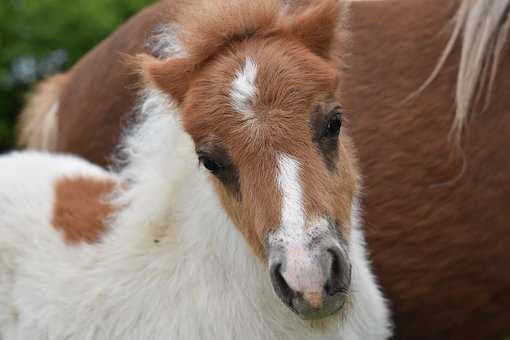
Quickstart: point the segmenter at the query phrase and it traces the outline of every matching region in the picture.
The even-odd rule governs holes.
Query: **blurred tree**
[[[129,17],[154,0],[76,0],[72,1],[54,0],[0,0],[0,151],[12,148],[14,144],[14,125],[16,117],[22,106],[26,93],[37,80],[67,68],[77,61],[81,56],[97,44]]]

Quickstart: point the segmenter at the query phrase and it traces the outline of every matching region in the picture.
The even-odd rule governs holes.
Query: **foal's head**
[[[332,314],[341,308],[350,287],[351,267],[347,250],[351,225],[351,210],[356,191],[356,172],[349,139],[342,125],[342,106],[337,94],[341,76],[333,61],[333,47],[337,36],[340,7],[336,0],[327,0],[313,6],[286,13],[271,1],[249,2],[245,1],[221,3],[201,10],[202,16],[183,16],[180,21],[184,34],[181,38],[186,52],[184,56],[161,60],[145,55],[140,58],[146,79],[179,102],[184,128],[194,141],[197,157],[210,174],[210,178],[226,211],[258,255],[267,265],[274,289],[279,298],[296,313],[306,319],[319,318]]]

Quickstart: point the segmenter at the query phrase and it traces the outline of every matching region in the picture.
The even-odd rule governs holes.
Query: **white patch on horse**
[[[305,232],[305,217],[303,203],[303,195],[302,188],[299,177],[300,175],[300,163],[295,159],[287,155],[281,155],[278,161],[278,176],[277,180],[280,191],[282,194],[281,231],[289,240],[296,241],[301,240]]]
[[[282,274],[288,284],[294,291],[298,291],[304,293],[316,293],[321,291],[325,277],[325,273],[323,273],[321,267],[316,265],[313,254],[309,247],[310,236],[315,233],[321,233],[327,230],[327,221],[320,219],[316,221],[307,232],[305,226],[306,222],[303,201],[303,190],[300,181],[300,165],[299,161],[288,155],[281,155],[278,161],[278,174],[277,181],[279,189],[282,194],[281,222],[280,229],[272,236],[271,241],[275,241],[283,245],[287,254],[287,261]]]
[[[257,93],[256,83],[255,85],[258,69],[258,67],[252,58],[248,57],[245,61],[243,68],[237,71],[236,75],[232,83],[232,88],[230,92],[230,96],[232,101],[232,106],[244,116],[247,121],[255,118],[255,113],[253,110],[253,106]]]

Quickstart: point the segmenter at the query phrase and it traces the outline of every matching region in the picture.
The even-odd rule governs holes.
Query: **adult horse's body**
[[[358,2],[352,13],[352,55],[345,93],[349,108],[355,112],[352,124],[365,178],[367,223],[369,244],[373,252],[376,269],[391,300],[395,318],[397,339],[498,339],[510,335],[510,255],[510,211],[507,206],[510,201],[510,155],[508,151],[510,124],[510,62],[507,39],[501,53],[491,93],[483,91],[478,102],[466,102],[466,87],[477,81],[469,76],[476,69],[479,55],[489,59],[500,53],[491,43],[481,50],[486,27],[472,23],[479,33],[457,40],[453,51],[434,80],[416,96],[409,98],[431,75],[450,39],[458,5],[458,1],[419,1]],[[456,99],[461,110],[473,103],[470,119],[465,122],[464,134],[457,149],[455,134],[450,132],[456,115],[462,117],[466,112],[456,112]],[[508,30],[509,16],[502,11],[499,18],[492,13],[468,19],[484,22],[499,20],[500,31]],[[463,58],[461,84],[457,83],[462,52]],[[488,1],[474,1],[480,5],[492,3]],[[493,5],[502,4],[506,1],[492,1]]]
[[[508,1],[465,1],[468,11],[460,25],[466,32],[465,40],[457,41],[437,76],[416,96],[409,98],[431,75],[446,48],[453,31],[453,19],[459,11],[460,1],[389,1],[353,2],[351,14],[351,33],[343,96],[346,108],[354,113],[351,123],[359,150],[365,183],[369,243],[374,257],[376,271],[389,295],[395,315],[397,337],[404,339],[465,339],[496,338],[509,335],[510,278],[508,250],[510,246],[510,214],[507,207],[510,196],[508,174],[510,155],[506,150],[509,139],[507,132],[510,127],[509,100],[506,92],[510,85],[510,59],[504,57],[507,43],[503,36],[508,27]],[[87,56],[68,73],[66,82],[55,99],[59,104],[57,137],[53,149],[79,154],[101,165],[108,165],[118,142],[122,126],[128,124],[134,103],[133,79],[116,56],[117,52],[136,53],[144,49],[144,40],[159,22],[160,5],[155,5],[133,19]],[[471,97],[470,86],[486,84],[476,71],[477,66],[499,56],[493,77],[490,105]],[[457,98],[459,110],[456,117],[467,126],[458,148],[451,132]],[[479,113],[466,120],[466,106]],[[480,24],[495,21],[493,31]],[[477,40],[488,44],[477,46]],[[463,76],[457,85],[459,71]]]

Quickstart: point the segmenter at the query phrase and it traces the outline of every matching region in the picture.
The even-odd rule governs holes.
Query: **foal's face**
[[[182,105],[182,118],[185,130],[191,135],[195,143],[197,156],[203,167],[207,170],[226,211],[258,255],[267,265],[275,291],[282,301],[303,318],[319,318],[332,314],[343,306],[350,283],[350,263],[346,249],[348,245],[352,204],[356,188],[356,176],[349,141],[342,126],[342,107],[336,95],[339,80],[338,71],[328,62],[312,53],[296,41],[275,39],[239,43],[227,51],[211,60],[194,76]]]

